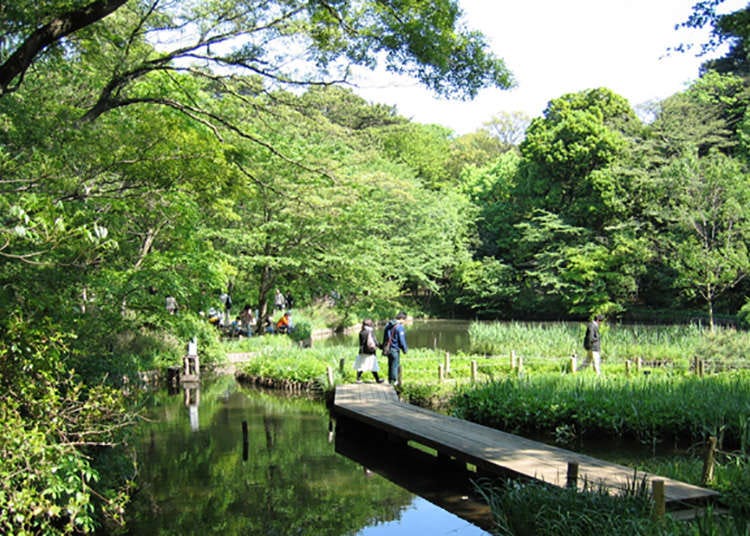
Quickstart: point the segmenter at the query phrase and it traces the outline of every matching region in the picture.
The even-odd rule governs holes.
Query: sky
[[[358,83],[357,93],[372,103],[395,105],[399,114],[417,122],[441,124],[460,134],[476,131],[494,115],[503,112],[524,112],[531,118],[540,116],[549,101],[569,93],[603,86],[626,98],[633,107],[665,98],[684,89],[698,77],[699,67],[706,57],[696,57],[695,53],[669,53],[669,49],[683,43],[696,43],[696,51],[707,38],[707,31],[675,30],[675,26],[687,19],[696,0],[459,0],[468,27],[484,33],[493,52],[505,61],[518,84],[511,90],[483,89],[474,100],[466,102],[438,99],[413,80],[379,72]],[[735,11],[747,5],[747,0],[726,0],[721,12]]]

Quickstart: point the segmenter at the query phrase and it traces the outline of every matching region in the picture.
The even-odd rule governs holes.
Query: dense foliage
[[[176,363],[189,339],[197,337],[205,363],[221,359],[216,332],[198,313],[219,306],[219,293],[229,289],[237,306],[251,304],[265,318],[276,287],[293,294],[297,304],[332,303],[343,325],[365,316],[384,318],[397,307],[496,317],[568,317],[600,312],[626,315],[646,309],[703,309],[711,325],[720,314],[749,316],[745,301],[748,267],[748,141],[745,12],[717,18],[712,1],[698,7],[692,25],[713,24],[718,39],[732,42],[731,54],[686,90],[660,103],[652,122],[641,121],[626,100],[603,87],[558,97],[535,119],[496,116],[481,132],[458,138],[442,126],[414,124],[389,107],[367,102],[336,85],[349,79],[353,69],[378,66],[415,77],[439,94],[467,98],[485,86],[508,88],[514,80],[502,61],[489,52],[483,35],[465,28],[456,0],[334,1],[318,0],[154,2],[138,0],[53,0],[17,1],[0,7],[0,296],[0,416],[12,427],[2,451],[22,442],[29,448],[3,460],[0,470],[14,502],[2,498],[0,522],[29,530],[85,531],[117,520],[128,494],[127,470],[114,479],[98,478],[98,467],[133,417],[125,410],[120,389],[144,370]],[[18,480],[13,466],[51,453],[34,478]],[[76,469],[76,494],[57,485],[58,475]],[[179,303],[177,316],[164,311],[168,294]]]

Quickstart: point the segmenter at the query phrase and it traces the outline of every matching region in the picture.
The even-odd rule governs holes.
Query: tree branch
[[[16,89],[20,84],[23,76],[38,55],[47,47],[59,41],[64,37],[73,33],[100,20],[115,11],[127,2],[127,0],[97,0],[82,8],[74,10],[54,19],[36,30],[24,40],[19,47],[0,67],[0,96]],[[16,85],[12,85],[15,79]]]

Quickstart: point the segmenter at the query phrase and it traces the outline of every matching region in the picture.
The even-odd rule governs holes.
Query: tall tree
[[[747,252],[750,241],[750,215],[746,209],[750,204],[750,180],[740,164],[731,158],[715,151],[704,158],[698,158],[694,153],[676,161],[666,171],[671,191],[668,217],[671,219],[676,236],[671,260],[678,274],[677,284],[689,295],[697,295],[705,304],[711,328],[714,328],[714,305],[717,298],[734,286],[750,272],[750,257]]]

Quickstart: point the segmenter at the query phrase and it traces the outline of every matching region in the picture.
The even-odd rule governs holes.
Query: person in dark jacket
[[[597,375],[601,375],[601,352],[600,325],[604,318],[602,314],[598,314],[594,318],[587,326],[584,342],[584,348],[586,351],[586,358],[581,368],[582,369],[593,363],[593,367]]]
[[[403,324],[408,315],[402,311],[397,314],[395,319],[389,321],[385,327],[383,340],[384,354],[388,359],[388,380],[391,385],[397,385],[399,377],[400,357],[401,353],[406,354],[408,349],[406,339],[405,329]]]
[[[379,377],[379,368],[377,358],[377,349],[382,346],[376,340],[374,333],[373,321],[370,319],[365,319],[362,324],[362,328],[359,334],[359,351],[355,361],[356,379],[357,383],[361,383],[362,373],[369,370],[373,375],[377,383],[383,383],[384,380]]]

